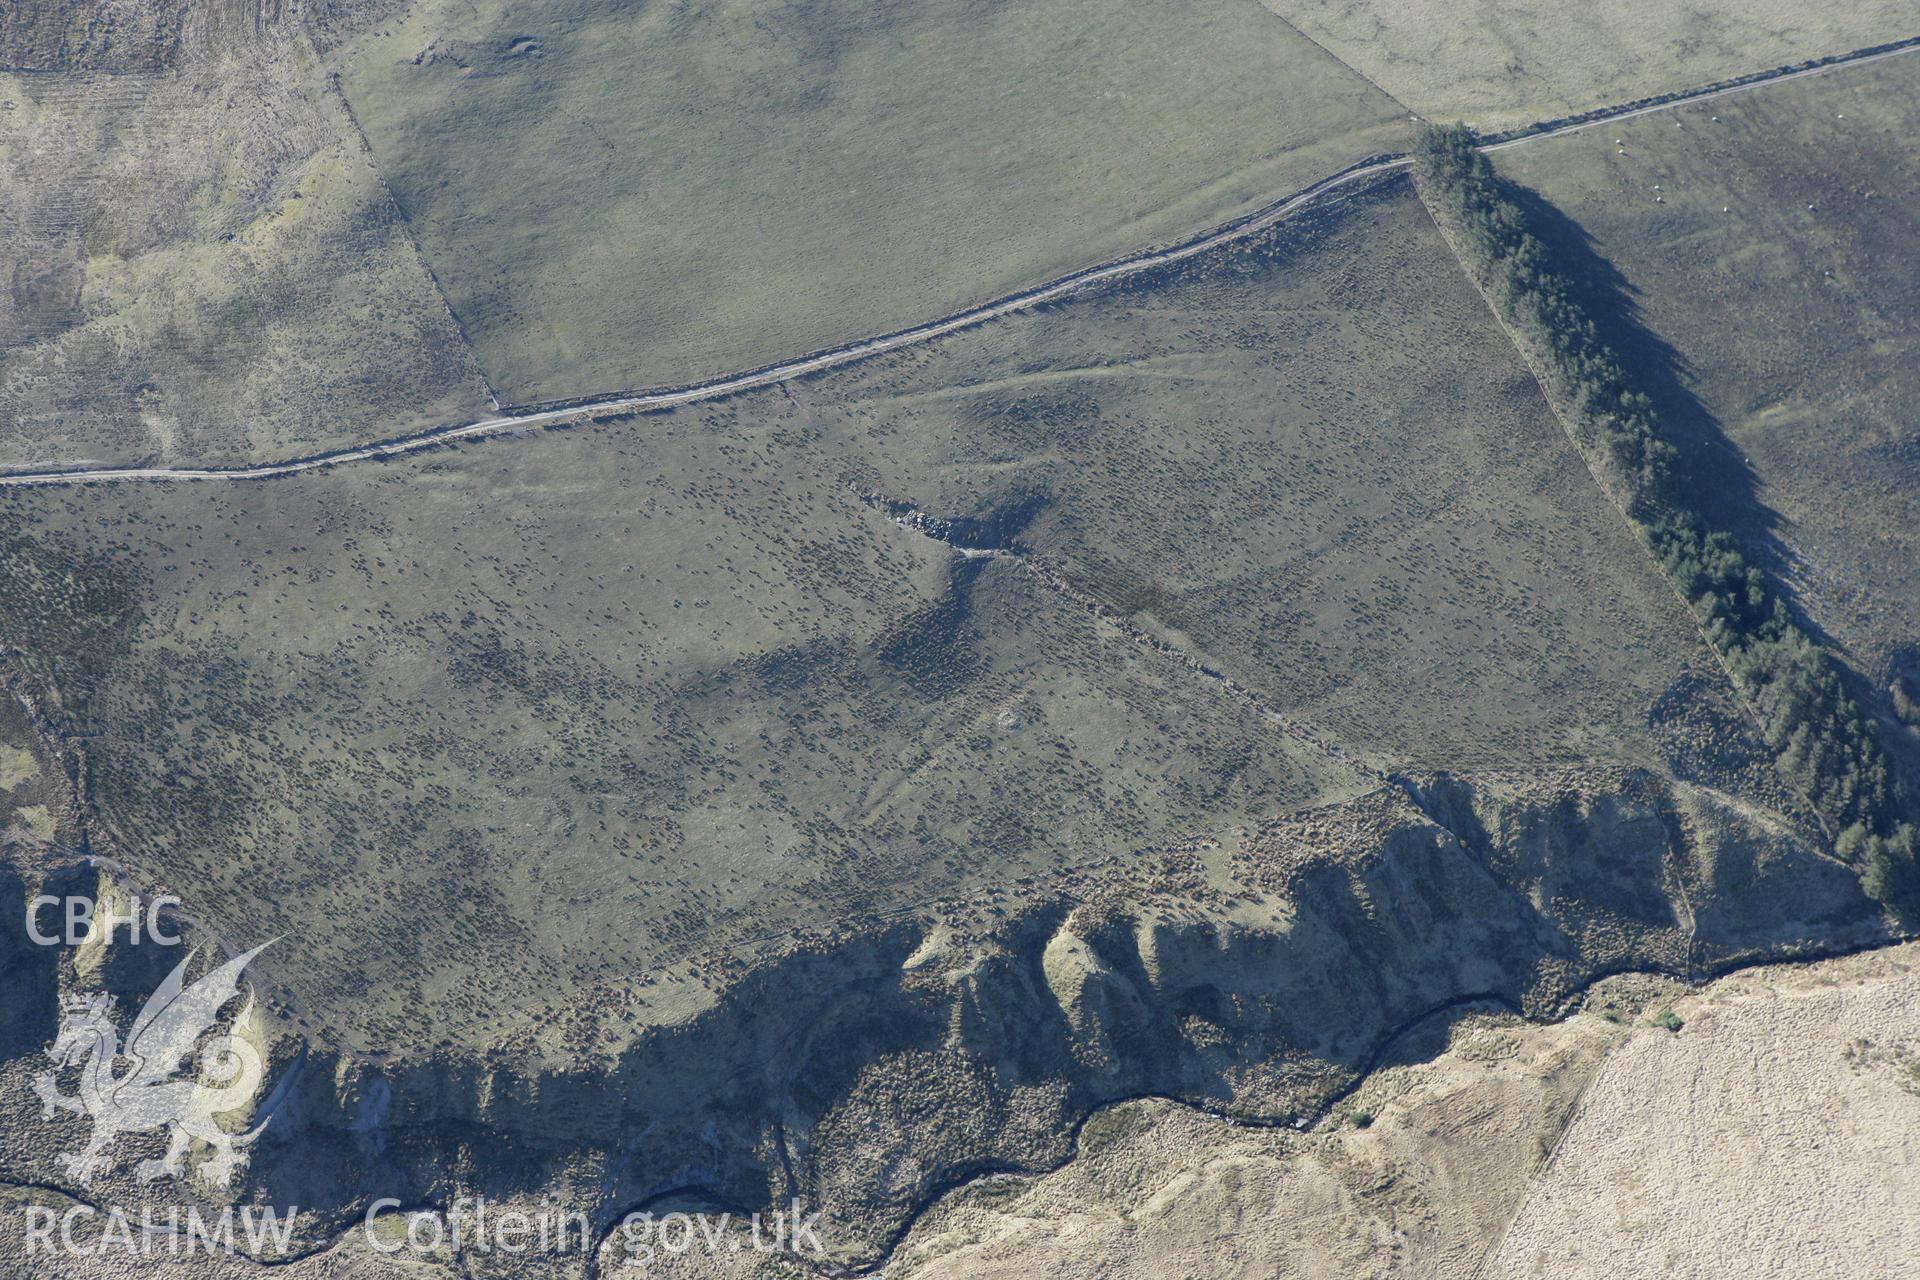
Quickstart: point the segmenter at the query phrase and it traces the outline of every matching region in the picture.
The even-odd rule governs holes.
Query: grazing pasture
[[[1260,0],[1271,9],[1410,108],[1435,121],[1463,119],[1481,131],[1497,131],[1669,93],[1920,35],[1920,17],[1902,0],[1860,0],[1845,4],[1812,5],[1790,0],[1683,0],[1677,3],[1645,3],[1640,0],[1475,0]]]
[[[1790,83],[1702,106],[1502,153],[1500,170],[1542,193],[1616,273],[1596,283],[1652,334],[1645,349],[1625,353],[1655,378],[1664,416],[1688,433],[1688,454],[1705,460],[1696,482],[1702,505],[1795,590],[1800,605],[1893,710],[1892,684],[1920,676],[1920,315],[1920,279],[1912,252],[1920,176],[1910,142],[1920,125],[1920,54]]]
[[[904,327],[1154,242],[1172,240],[1302,187],[1370,153],[1403,150],[1410,136],[1402,109],[1251,1],[1171,5],[1141,0],[795,4],[715,0],[686,5],[574,0],[532,6],[495,0],[421,0],[340,51],[346,92],[431,264],[504,400],[519,403],[695,380]]]

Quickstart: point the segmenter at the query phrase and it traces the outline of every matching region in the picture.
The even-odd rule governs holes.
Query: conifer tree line
[[[1872,718],[1849,693],[1836,660],[1795,622],[1779,593],[1724,532],[1709,530],[1675,476],[1676,451],[1661,429],[1653,404],[1635,385],[1619,356],[1605,341],[1570,275],[1556,267],[1549,249],[1529,228],[1527,211],[1476,144],[1471,129],[1457,125],[1424,128],[1415,153],[1415,181],[1505,319],[1540,360],[1576,443],[1693,609],[1756,713],[1780,774],[1803,793],[1834,835],[1834,852],[1857,868],[1867,893],[1904,914],[1920,913],[1920,831],[1904,817],[1892,769]]]

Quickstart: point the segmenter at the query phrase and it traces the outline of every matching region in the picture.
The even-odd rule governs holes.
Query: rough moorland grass
[[[1751,551],[1779,539],[1788,549],[1783,568],[1808,615],[1881,690],[1914,663],[1920,643],[1920,311],[1920,273],[1913,254],[1920,169],[1910,140],[1920,128],[1920,53],[1783,85],[1682,112],[1501,153],[1500,170],[1543,195],[1585,233],[1615,270],[1653,344],[1628,353],[1644,369],[1678,366],[1678,376],[1651,388],[1666,418],[1690,440],[1706,444],[1723,435],[1730,443],[1699,496]]]
[[[1683,474],[1681,456],[1626,362],[1607,341],[1607,327],[1589,301],[1591,290],[1539,236],[1548,223],[1512,184],[1502,181],[1465,126],[1424,130],[1415,168],[1423,192],[1463,258],[1538,365],[1579,446],[1593,461],[1596,473],[1655,552],[1752,703],[1782,775],[1802,791],[1834,834],[1836,852],[1860,866],[1870,894],[1906,909],[1920,896],[1915,865],[1920,839],[1904,817],[1878,727],[1848,690],[1841,667],[1792,616],[1778,590],[1725,533],[1713,529],[1693,498],[1699,472]]]
[[[1465,120],[1482,131],[1497,131],[1920,34],[1920,20],[1903,0],[1858,0],[1849,4],[1811,5],[1795,0],[1696,0],[1655,4],[1634,0],[1542,0],[1536,3],[1458,3],[1454,0],[1261,0],[1416,112],[1432,117]]]
[[[640,1016],[631,999],[652,972],[681,958],[847,920],[879,921],[946,894],[1010,891],[1071,866],[1155,849],[1369,785],[1208,682],[1050,592],[1017,564],[963,557],[861,502],[776,390],[740,414],[722,407],[510,442],[388,469],[359,467],[273,484],[15,492],[5,499],[0,625],[89,759],[97,839],[186,897],[232,938],[287,936],[280,965],[309,1011],[361,1043],[393,1050],[529,1036],[530,1019],[603,991],[602,1021]]]
[[[216,54],[168,72],[0,74],[0,281],[0,467],[45,466],[81,461],[231,464],[319,449],[482,413],[488,404],[478,370],[310,48],[284,24],[220,43]]]
[[[504,399],[528,401],[630,386],[683,382],[898,328],[1151,242],[1174,238],[1312,181],[1369,153],[1404,149],[1410,131],[1398,106],[1249,0],[1171,6],[1150,0],[1010,0],[1002,4],[708,1],[685,5],[576,0],[528,9],[497,0],[423,0],[343,53],[346,91],[434,266]]]
[[[1067,577],[1386,767],[1462,768],[1588,760],[1660,763],[1672,723],[1649,712],[1712,657],[1640,548],[1591,484],[1529,377],[1403,181],[1320,217],[1161,276],[806,383],[794,393],[874,487],[947,519],[1012,514],[996,534],[1028,548]]]
[[[1167,847],[1374,783],[1007,559],[965,559],[858,496],[878,490],[1034,556],[1073,585],[1266,697],[1284,718],[1383,767],[1668,762],[1727,695],[1684,612],[1591,486],[1526,375],[1401,181],[1296,232],[940,344],[718,405],[267,483],[11,492],[0,500],[0,629],[88,760],[96,832],[238,939],[285,933],[283,968],[308,1010],[361,1044],[420,1049],[441,1040],[555,1049],[554,1010],[583,1003],[616,1028],[663,1016],[648,984],[668,962],[740,946],[779,950],[794,927],[885,921],[939,895],[995,893],[1007,909],[1075,864]],[[1724,762],[1715,783],[1770,799]],[[1737,726],[1715,748],[1741,760]]]

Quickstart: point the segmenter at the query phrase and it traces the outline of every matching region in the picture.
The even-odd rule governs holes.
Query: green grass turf
[[[1668,417],[1685,430],[1703,464],[1697,476],[1702,503],[1781,573],[1813,620],[1879,689],[1920,657],[1920,279],[1912,254],[1920,176],[1910,141],[1920,129],[1920,54],[1739,95],[1695,109],[1501,154],[1501,171],[1533,187],[1566,215],[1618,275],[1607,284],[1635,309],[1654,341],[1628,355],[1657,378]]]
[[[913,324],[1048,277],[1192,231],[1301,187],[1371,152],[1404,148],[1409,134],[1401,109],[1250,0],[1169,5],[1142,0],[856,3],[750,3],[722,0],[686,5],[580,0],[541,4],[425,0],[342,51],[345,89],[432,265],[504,400],[527,402],[627,387],[687,382]]]
[[[1920,19],[1903,0],[1858,0],[1844,4],[1810,5],[1794,0],[1682,0],[1678,3],[1608,0],[1261,0],[1410,108],[1437,121],[1465,120],[1483,131],[1503,130],[1920,35]]]

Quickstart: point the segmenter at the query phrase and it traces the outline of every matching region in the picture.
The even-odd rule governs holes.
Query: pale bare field
[[[1596,989],[1583,1012],[1558,1025],[1534,1026],[1501,1015],[1469,1014],[1423,1056],[1417,1044],[1309,1131],[1242,1129],[1163,1101],[1124,1104],[1088,1122],[1077,1159],[1052,1174],[977,1182],[928,1211],[884,1273],[923,1280],[1020,1275],[1058,1277],[1639,1276],[1894,1277],[1920,1252],[1920,1222],[1910,1210],[1920,1186],[1920,946],[1911,944],[1853,958],[1746,971],[1674,1000],[1679,989],[1651,979],[1620,979]],[[674,1274],[742,1274],[751,1270],[688,1257]],[[1683,1023],[1674,1033],[1654,1021],[1671,1008]]]
[[[1464,119],[1481,130],[1505,129],[1849,51],[1920,33],[1920,20],[1912,5],[1894,0],[1863,0],[1843,5],[1811,5],[1788,0],[1695,0],[1691,3],[1650,4],[1640,0],[1604,0],[1578,4],[1547,0],[1261,0],[1268,8],[1415,111],[1435,119]]]
[[[1485,1269],[1488,1276],[1621,1277],[1889,1277],[1908,1274],[1920,1250],[1920,1218],[1911,1211],[1920,1185],[1920,983],[1912,968],[1920,951],[1911,947],[1802,970],[1776,969],[1732,977],[1674,1006],[1686,1025],[1676,1034],[1643,1029],[1614,1053],[1581,1104],[1579,1114]]]

